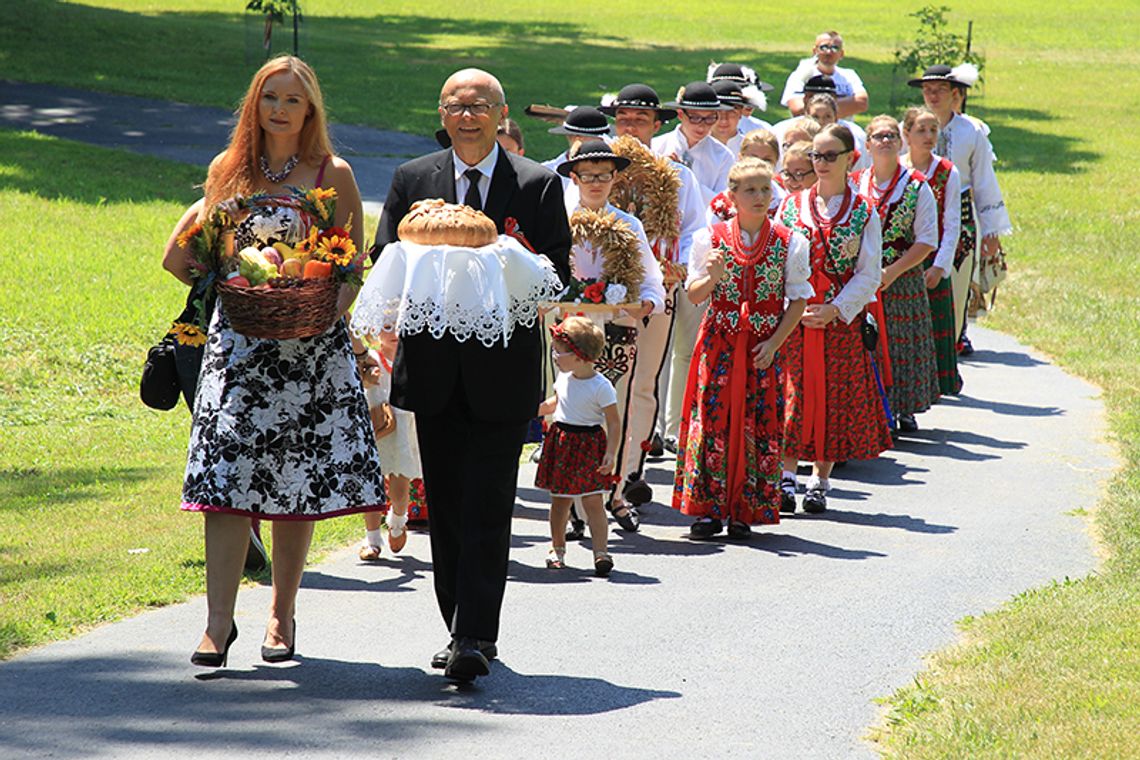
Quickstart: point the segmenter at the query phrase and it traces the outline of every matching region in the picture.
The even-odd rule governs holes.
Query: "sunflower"
[[[206,342],[207,336],[198,326],[192,324],[180,322],[174,322],[171,327],[170,332],[180,345],[197,347],[202,345]]]
[[[195,222],[190,228],[186,230],[178,236],[177,241],[178,245],[183,248],[188,248],[190,241],[204,231],[201,223]]]
[[[320,236],[320,230],[315,226],[310,228],[308,236],[302,240],[294,247],[297,252],[304,253],[311,253],[316,250]]]
[[[357,251],[351,237],[334,234],[330,235],[321,235],[313,255],[318,259],[344,267],[350,264]]]

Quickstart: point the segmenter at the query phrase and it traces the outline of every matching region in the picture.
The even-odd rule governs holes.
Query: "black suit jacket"
[[[528,330],[517,325],[507,346],[498,343],[488,349],[473,336],[461,344],[448,333],[438,340],[425,331],[413,336],[402,336],[393,369],[391,400],[396,407],[424,414],[440,414],[459,386],[474,419],[498,422],[514,422],[533,418],[542,399],[541,367],[543,344],[538,323]],[[536,252],[549,257],[563,282],[570,281],[569,252],[572,242],[559,177],[535,162],[500,149],[484,210],[503,234],[505,220],[513,217]],[[456,203],[453,151],[447,149],[408,161],[396,170],[378,227],[373,258],[390,242],[398,239],[397,226],[415,201],[434,197]]]

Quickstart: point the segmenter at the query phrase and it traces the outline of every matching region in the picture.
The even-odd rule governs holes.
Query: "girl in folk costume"
[[[779,164],[779,144],[776,136],[767,130],[759,129],[742,136],[739,153],[740,158],[751,157],[766,161],[772,168]],[[737,214],[727,189],[713,198],[708,207],[706,214],[707,221],[710,226],[720,221],[729,221]],[[772,185],[772,199],[769,209],[769,218],[774,218],[776,212],[785,195],[778,176],[774,175]]]
[[[653,254],[641,222],[634,216],[618,209],[608,202],[617,174],[631,165],[630,159],[617,155],[603,140],[589,140],[572,147],[570,157],[556,168],[558,173],[572,181],[577,193],[567,195],[567,210],[573,237],[571,268],[575,279],[600,281],[606,283],[607,303],[639,303],[639,307],[606,317],[604,347],[597,359],[596,367],[614,387],[617,393],[620,427],[615,433],[622,445],[618,449],[619,457],[628,437],[630,417],[630,385],[637,357],[638,324],[648,315],[663,312],[665,300],[662,272]],[[624,530],[637,531],[637,520],[627,505],[619,503],[613,506],[614,517]]]
[[[785,197],[798,193],[812,186],[816,180],[815,168],[809,154],[813,151],[811,140],[792,143],[783,150],[783,168],[778,171],[778,182],[784,190]]]
[[[727,522],[729,537],[747,537],[751,524],[779,522],[783,393],[777,352],[802,317],[806,298],[811,296],[808,242],[803,236],[768,218],[772,177],[771,165],[758,159],[746,158],[735,164],[729,174],[729,195],[739,213],[729,222],[720,222],[695,237],[686,289],[693,303],[712,297],[700,327],[684,400],[685,419],[680,429],[673,507],[697,519],[689,534],[701,539],[718,534]]]
[[[887,397],[900,430],[907,433],[918,429],[914,414],[927,410],[938,399],[939,389],[929,301],[920,265],[938,246],[937,204],[924,176],[899,162],[901,135],[898,122],[892,116],[880,115],[871,120],[868,129],[872,168],[859,170],[851,177],[858,192],[871,201],[877,212],[882,226],[882,282],[879,297],[885,317],[877,350],[889,356],[892,380]]]
[[[811,188],[787,197],[776,219],[807,237],[810,243],[813,296],[809,301],[800,327],[794,330],[787,343],[785,362],[784,474],[781,482],[783,511],[795,511],[795,470],[799,459],[814,461],[812,473],[802,507],[809,512],[824,512],[831,470],[836,460],[872,459],[892,445],[886,415],[877,390],[870,357],[861,340],[862,311],[873,299],[881,278],[881,224],[869,201],[854,191],[846,177],[855,142],[847,127],[836,124],[823,128],[813,142],[811,158],[818,180]]]
[[[608,526],[602,499],[610,487],[619,442],[621,422],[614,388],[604,376],[595,371],[594,364],[601,356],[605,340],[602,330],[587,318],[574,316],[551,328],[552,342],[551,353],[560,374],[554,384],[555,395],[545,400],[538,410],[539,415],[553,414],[553,422],[546,434],[543,454],[536,476],[536,486],[550,491],[552,502],[550,517],[552,545],[546,566],[551,569],[564,569],[567,523],[573,499],[580,499],[590,527],[596,576],[607,576],[614,566],[606,548]]]
[[[903,160],[907,165],[924,176],[936,199],[939,240],[937,250],[926,258],[924,278],[930,304],[940,393],[952,395],[960,392],[963,383],[957,368],[957,359],[954,306],[950,275],[958,242],[961,220],[959,204],[961,179],[957,169],[950,160],[933,153],[939,131],[937,116],[926,107],[914,107],[906,112],[903,124],[903,137],[909,149]]]

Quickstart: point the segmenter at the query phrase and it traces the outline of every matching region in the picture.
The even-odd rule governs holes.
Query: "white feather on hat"
[[[754,107],[762,111],[766,111],[767,105],[767,101],[766,96],[758,87],[753,84],[749,84],[742,88],[742,95],[746,101]]]
[[[706,82],[712,82],[714,74],[716,69],[720,64],[714,61],[710,61],[706,71]]]
[[[950,76],[957,81],[969,87],[973,87],[981,76],[978,69],[973,63],[965,62],[952,68],[950,72]]]
[[[756,85],[759,80],[757,74],[752,68],[742,65],[741,68],[742,74],[750,85]]]
[[[607,107],[612,105],[616,101],[617,97],[617,93],[604,93],[600,100],[600,105],[603,107]]]

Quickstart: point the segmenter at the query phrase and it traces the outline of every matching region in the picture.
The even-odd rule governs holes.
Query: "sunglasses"
[[[844,151],[823,153],[815,151],[811,151],[807,154],[810,160],[814,162],[821,162],[831,164],[835,163],[839,157],[852,151],[845,150]]]
[[[833,53],[842,51],[842,46],[838,45],[830,44],[822,44],[818,46],[818,50],[822,52]]]
[[[890,132],[884,132],[882,133],[878,133],[868,136],[873,141],[883,143],[890,143],[899,139],[897,134]]]

